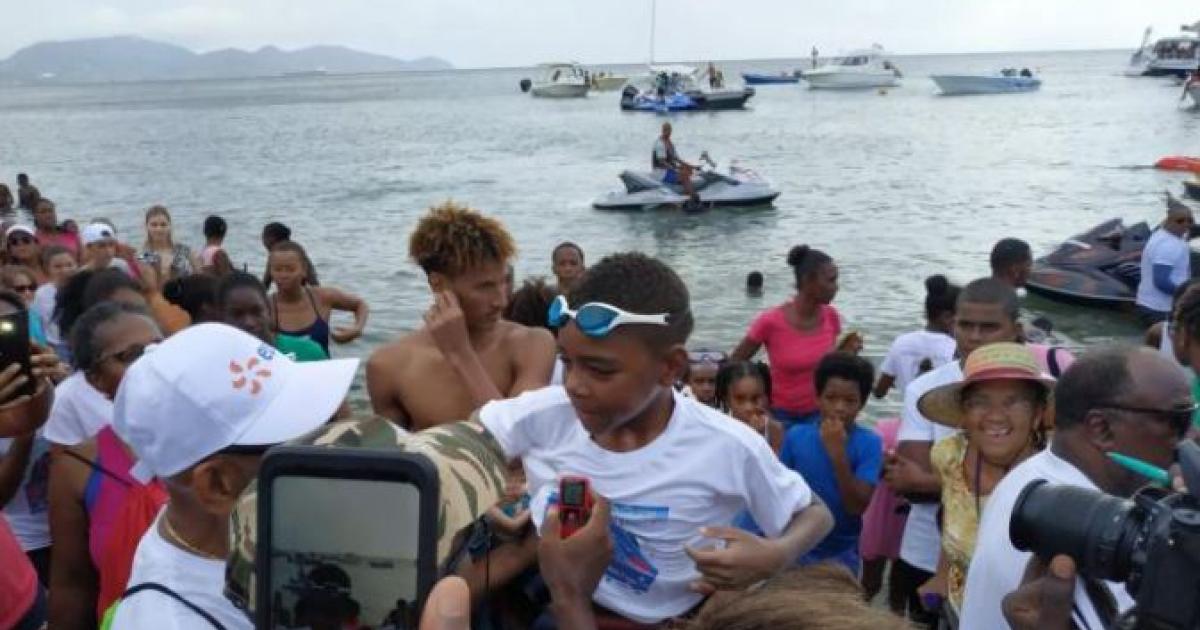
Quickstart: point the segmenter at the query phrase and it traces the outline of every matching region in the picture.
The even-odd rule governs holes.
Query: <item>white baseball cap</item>
[[[113,429],[132,450],[138,460],[130,474],[144,483],[155,477],[166,478],[184,471],[209,456],[231,446],[267,446],[286,442],[316,429],[331,418],[347,394],[359,363],[357,359],[297,363],[256,337],[225,324],[203,323],[184,329],[148,350],[126,372],[115,398]]]
[[[20,232],[26,233],[32,237],[37,238],[33,228],[26,225],[18,224],[9,226],[5,232],[5,237],[6,239],[15,233]]]
[[[115,234],[112,227],[103,223],[91,223],[84,228],[81,233],[82,242],[85,246],[105,240],[115,240]]]

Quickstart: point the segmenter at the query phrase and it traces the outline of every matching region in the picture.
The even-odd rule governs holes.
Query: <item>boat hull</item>
[[[900,84],[898,77],[892,72],[861,72],[827,71],[819,69],[804,73],[803,78],[812,89],[863,89],[896,87]]]
[[[545,98],[579,98],[587,96],[589,89],[589,85],[581,83],[577,84],[573,83],[543,83],[541,84],[534,84],[531,89],[531,94],[536,97]]]
[[[1041,87],[1041,80],[1033,77],[1017,77],[962,75],[932,75],[930,78],[944,95],[974,95],[1016,93],[1036,91]]]
[[[795,84],[801,79],[797,76],[781,75],[772,75],[752,73],[742,73],[743,80],[746,85],[762,85],[785,84]]]
[[[628,77],[616,76],[606,76],[592,79],[592,89],[598,91],[612,91],[621,89],[628,81]]]

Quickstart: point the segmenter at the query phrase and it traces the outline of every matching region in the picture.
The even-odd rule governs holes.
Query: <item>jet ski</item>
[[[1120,308],[1134,305],[1141,272],[1140,263],[1142,251],[1152,232],[1146,221],[1126,227],[1120,219],[1111,219],[1067,240],[1049,254],[1036,260],[1026,287],[1028,291],[1054,300],[1076,304],[1112,308]]]
[[[720,173],[715,163],[705,154],[700,158],[709,164],[709,168],[697,169],[693,174],[692,185],[698,199],[691,200],[684,194],[682,185],[666,184],[652,172],[626,170],[619,175],[624,185],[624,190],[611,192],[593,202],[594,208],[611,210],[648,209],[666,205],[674,205],[690,211],[700,210],[718,206],[752,206],[769,204],[779,196],[780,192],[752,170],[735,165],[730,166],[727,174]]]

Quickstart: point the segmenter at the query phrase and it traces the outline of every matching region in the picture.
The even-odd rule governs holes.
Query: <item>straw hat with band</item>
[[[969,355],[963,368],[963,379],[928,391],[918,400],[918,409],[923,416],[936,423],[955,428],[962,427],[964,415],[962,403],[962,394],[967,387],[983,382],[1002,380],[1022,380],[1036,384],[1045,391],[1048,404],[1053,391],[1055,380],[1042,372],[1032,352],[1025,345],[1008,342],[1000,342],[981,347]]]

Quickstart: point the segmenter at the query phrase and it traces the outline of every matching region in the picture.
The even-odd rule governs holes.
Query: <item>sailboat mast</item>
[[[652,12],[650,26],[649,62],[650,66],[654,65],[655,53],[656,17],[656,10],[657,0],[651,0]]]

